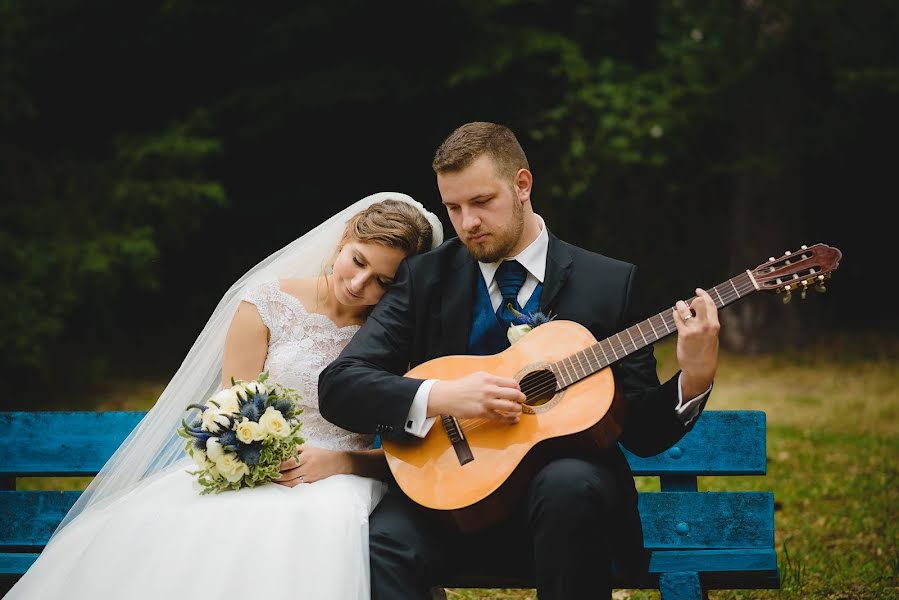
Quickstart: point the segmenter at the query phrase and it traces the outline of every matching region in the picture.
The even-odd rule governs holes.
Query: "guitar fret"
[[[573,383],[574,380],[570,372],[568,367],[565,363],[565,359],[562,359],[561,364],[562,362],[562,365],[565,369],[568,376],[570,380],[570,383]]]
[[[644,344],[645,345],[649,345],[649,343],[643,333],[639,323],[636,326],[643,340]]]
[[[657,340],[658,338],[659,340],[659,336],[652,322],[652,316],[648,321],[651,327],[653,334]]]
[[[600,349],[603,354],[605,361],[606,365],[607,365],[611,364],[605,351],[602,347],[601,342],[598,342],[597,345],[599,345]]]
[[[624,356],[627,353],[626,346],[620,336],[620,333],[616,333],[616,336],[621,346]]]
[[[595,353],[594,345],[590,345],[590,349],[593,354],[596,365],[598,368],[601,364],[601,361],[599,360],[597,355]]]
[[[565,359],[570,363],[571,369],[574,374],[573,382],[574,381],[581,378],[579,376],[578,378],[577,368],[571,356],[570,356]]]
[[[668,334],[672,333],[671,332],[671,330],[668,324],[666,317],[662,316],[660,312],[660,316],[664,325],[665,325]]]
[[[587,376],[587,369],[585,369],[581,360],[580,356],[581,352],[579,352],[574,355],[577,357],[579,366],[581,367],[582,374],[582,378]]]
[[[732,279],[730,279],[729,282],[733,288],[736,294],[737,294],[737,298],[740,298],[741,296],[739,292],[734,284]]]
[[[609,344],[611,351],[612,349],[613,355],[614,355],[616,360],[618,360],[618,357],[617,352],[616,352],[614,347],[610,341],[609,340]]]
[[[627,329],[625,329],[625,331],[630,339],[634,349],[635,351],[637,348],[637,346],[629,330],[629,328]]]
[[[713,289],[720,303],[719,309],[725,306],[725,304],[723,300],[720,295],[719,291],[718,290],[716,285]]]

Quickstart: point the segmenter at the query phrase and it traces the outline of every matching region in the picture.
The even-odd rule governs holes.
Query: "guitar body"
[[[474,459],[463,464],[443,423],[438,419],[424,439],[384,440],[383,445],[389,466],[398,484],[411,499],[424,507],[451,512],[456,523],[463,531],[476,531],[502,518],[534,472],[543,464],[555,456],[604,448],[615,442],[621,431],[622,408],[617,398],[611,369],[606,368],[559,391],[549,392],[537,406],[524,405],[520,423],[509,425],[484,418],[456,420]],[[522,380],[528,374],[545,369],[547,365],[593,345],[597,341],[585,327],[571,321],[557,320],[538,326],[502,353],[486,356],[446,356],[427,361],[410,370],[405,376],[423,379],[455,379],[480,371]]]

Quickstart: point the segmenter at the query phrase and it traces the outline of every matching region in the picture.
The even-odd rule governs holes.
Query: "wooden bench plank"
[[[27,476],[52,475],[95,475],[146,413],[141,411],[75,412],[48,412],[12,412],[0,413],[0,431],[4,432],[5,443],[0,446],[0,475]]]
[[[623,450],[635,475],[657,475],[661,473],[687,475],[766,475],[766,424],[765,413],[760,411],[704,411],[692,430],[677,443],[666,451],[652,457],[643,458]]]
[[[736,548],[772,548],[774,543],[774,513],[773,494],[769,492],[659,492],[639,494],[638,503],[643,524],[645,547],[652,549],[665,549],[708,548],[713,549]]]
[[[51,535],[81,493],[77,491],[0,491],[0,514],[5,516],[0,522],[0,548],[20,546],[35,547],[44,546]]]
[[[726,589],[730,586],[749,589],[778,587],[778,570],[776,552],[770,549],[751,549],[652,551],[646,576],[628,577],[613,573],[613,585],[619,588],[656,588],[659,574],[688,571],[699,573],[706,588]],[[506,588],[533,588],[535,584],[531,577],[521,577],[477,573],[448,578],[442,581],[440,587],[457,588],[478,588],[483,587]]]
[[[642,518],[646,547],[650,549],[729,548],[772,548],[774,539],[773,496],[767,492],[661,493],[641,493],[638,501]],[[0,546],[43,546],[81,492],[0,491],[0,514],[16,516],[0,523]]]
[[[0,553],[0,575],[23,575],[35,560],[36,561],[39,555],[35,553]]]
[[[0,428],[11,443],[0,446],[0,475],[91,475],[96,473],[145,414],[141,411],[111,411],[101,412],[0,412]],[[624,451],[635,475],[681,474],[686,475],[762,475],[766,474],[765,429],[765,413],[758,411],[705,411],[691,432],[669,450],[653,457],[643,458]]]

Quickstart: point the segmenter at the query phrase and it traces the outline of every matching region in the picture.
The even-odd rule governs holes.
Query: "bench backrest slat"
[[[645,546],[650,549],[733,548],[772,548],[774,538],[773,497],[769,492],[653,493],[639,494],[639,507],[642,517]],[[0,515],[10,515],[14,518],[0,520],[0,546],[43,546],[81,492],[0,491]]]
[[[0,413],[0,429],[8,442],[0,446],[0,475],[91,475],[96,473],[145,414],[139,411],[117,412],[23,412]],[[642,458],[624,450],[635,475],[762,475],[766,473],[765,428],[765,413],[758,411],[704,411],[692,431],[670,449],[654,457]]]
[[[53,475],[95,475],[146,413],[141,411],[111,411],[107,412],[14,412],[0,413],[0,426],[5,442],[0,447],[0,475],[36,476]]]
[[[667,474],[690,475],[766,475],[766,426],[765,413],[760,411],[703,411],[693,429],[672,447],[653,457],[639,457],[625,450],[625,454],[635,475],[652,475]]]

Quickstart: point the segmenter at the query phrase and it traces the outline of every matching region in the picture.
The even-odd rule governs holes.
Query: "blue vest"
[[[478,273],[478,280],[479,284],[473,306],[473,313],[472,324],[468,344],[468,353],[475,355],[490,355],[499,353],[510,346],[507,336],[508,325],[499,321],[493,308],[483,277]],[[539,312],[542,284],[538,283],[536,288],[523,308],[524,315]]]

